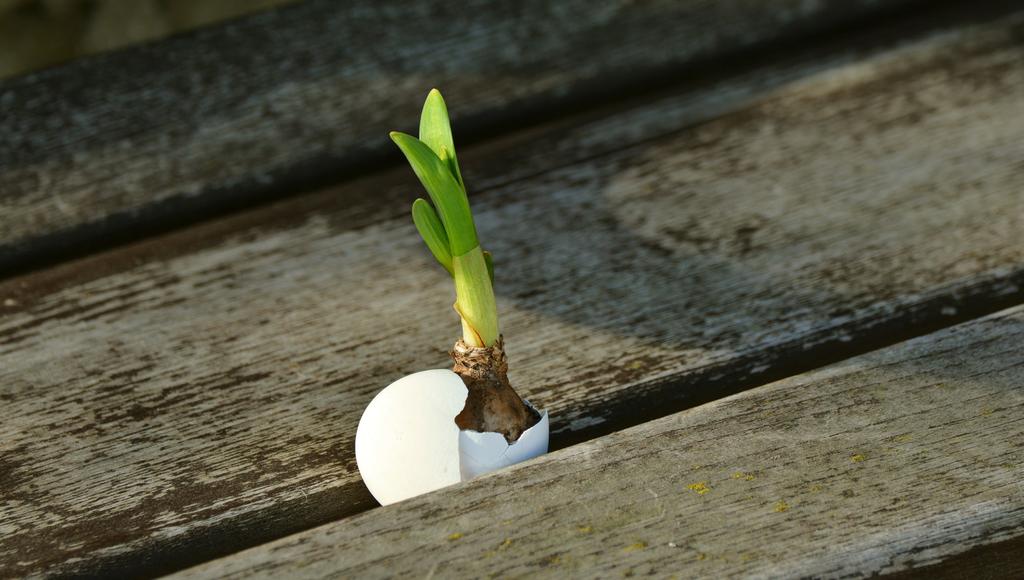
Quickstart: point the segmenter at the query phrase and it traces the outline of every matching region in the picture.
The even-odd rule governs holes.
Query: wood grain
[[[178,578],[337,577],[537,578],[646,576],[665,577],[863,577],[933,564],[972,548],[1024,535],[1024,349],[1024,308],[1017,308],[603,437],[473,481],[280,540],[179,574]]]
[[[315,0],[150,44],[91,58],[0,84],[0,272],[37,267],[44,261],[75,255],[276,197],[400,159],[385,136],[390,129],[414,126],[418,108],[429,86],[440,86],[457,106],[456,123],[464,139],[550,116],[602,98],[678,78],[687,64],[768,42],[823,30],[911,3],[907,0],[705,0],[591,3],[583,0],[506,2],[399,2]]]
[[[459,153],[468,172],[483,243],[496,256],[499,300],[515,386],[552,413],[556,447],[601,434],[967,316],[1022,298],[1024,118],[1017,114],[1024,91],[1020,15],[997,23],[935,35],[865,55],[848,49],[686,91],[589,114]],[[406,214],[415,184],[404,167],[326,191],[134,245],[0,285],[0,574],[81,573],[151,574],[181,567],[363,510],[373,505],[359,481],[351,453],[355,422],[374,392],[405,373],[446,364],[445,351],[458,334],[449,282],[420,245]],[[714,120],[724,102],[743,109]],[[766,90],[765,74],[785,82]]]

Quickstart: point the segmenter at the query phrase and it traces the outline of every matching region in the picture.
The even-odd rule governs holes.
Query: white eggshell
[[[549,421],[547,411],[542,411],[539,422],[521,434],[518,440],[511,444],[506,443],[505,437],[498,433],[481,432],[465,430],[459,432],[460,472],[464,481],[480,475],[539,456],[547,452],[549,440]]]
[[[358,425],[355,444],[357,464],[364,482],[374,497],[383,505],[389,504],[459,482],[461,478],[459,464],[459,429],[453,419],[463,409],[468,392],[461,378],[451,370],[439,369],[419,372],[401,378],[378,393],[365,410]]]
[[[549,423],[547,412],[542,412],[540,421],[522,434],[516,442],[509,445],[501,434],[459,430],[454,419],[464,407],[468,391],[460,377],[449,369],[440,369],[418,372],[399,379],[378,393],[364,411],[357,429],[355,447],[357,464],[364,482],[372,494],[383,506],[447,486],[546,453],[548,447]]]

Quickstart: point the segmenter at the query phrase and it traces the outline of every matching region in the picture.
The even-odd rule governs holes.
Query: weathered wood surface
[[[643,576],[797,578],[862,577],[932,564],[974,547],[1024,535],[1024,308],[1019,307],[603,437],[464,484],[315,529],[207,564],[177,576],[190,578],[335,577],[545,578]]]
[[[37,266],[41,260],[72,255],[280,195],[400,158],[384,136],[402,118],[412,128],[426,88],[439,85],[459,105],[457,120],[463,137],[551,115],[586,102],[680,77],[686,64],[779,39],[819,31],[908,4],[910,0],[665,0],[638,3],[625,0],[595,4],[586,0],[505,2],[400,2],[315,0],[155,43],[82,61],[0,84],[0,271]]]
[[[499,297],[515,385],[552,412],[555,446],[606,432],[848,353],[1022,297],[1024,120],[1017,114],[1024,90],[1019,16],[1000,23],[941,35],[823,71],[838,55],[774,71],[791,82],[752,98],[764,72],[561,123],[464,152],[482,238],[496,256]],[[420,246],[406,213],[415,184],[405,168],[0,284],[0,443],[0,573],[18,575],[48,572],[143,573],[173,569],[371,507],[350,455],[356,420],[375,391],[406,372],[445,365],[445,350],[456,333],[448,281]],[[737,113],[694,126],[726,101],[758,101]]]

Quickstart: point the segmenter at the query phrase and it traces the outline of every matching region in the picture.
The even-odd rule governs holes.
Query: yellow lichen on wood
[[[773,508],[775,512],[780,513],[784,512],[788,510],[790,506],[783,500],[779,500],[774,504]]]
[[[703,495],[709,492],[712,488],[708,486],[706,482],[699,482],[688,485],[687,488],[695,492],[699,495]]]
[[[851,456],[851,461],[855,463],[858,463],[864,461],[867,457],[863,454],[859,453]]]

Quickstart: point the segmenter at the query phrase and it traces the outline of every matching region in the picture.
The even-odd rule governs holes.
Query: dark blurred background
[[[296,2],[298,0],[0,0],[0,80],[63,62],[76,57],[119,48],[135,43],[148,41],[242,15]]]

